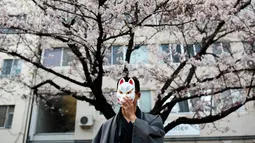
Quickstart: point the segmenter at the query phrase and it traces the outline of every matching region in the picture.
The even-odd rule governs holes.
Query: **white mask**
[[[133,101],[135,97],[135,84],[133,79],[131,77],[128,81],[127,83],[123,77],[119,82],[118,85],[117,96],[116,94],[118,101],[118,103],[121,104],[122,104],[122,103],[124,99],[123,99],[125,96],[130,98]]]

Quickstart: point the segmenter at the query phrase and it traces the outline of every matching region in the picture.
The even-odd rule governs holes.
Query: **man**
[[[138,79],[134,77],[132,78],[125,77],[120,79],[117,86],[118,89],[117,92],[118,103],[122,105],[118,114],[107,121],[102,125],[97,134],[91,143],[163,143],[163,139],[165,134],[161,117],[158,115],[156,116],[148,114],[143,113],[137,106],[137,101],[140,97],[140,85]]]

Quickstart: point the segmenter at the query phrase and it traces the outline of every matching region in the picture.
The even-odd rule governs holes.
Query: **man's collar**
[[[137,118],[139,118],[140,120],[141,116],[141,111],[139,107],[137,105],[136,109],[136,113],[135,113]],[[124,117],[122,113],[122,109],[120,106],[120,109],[118,113],[117,117],[120,118]]]

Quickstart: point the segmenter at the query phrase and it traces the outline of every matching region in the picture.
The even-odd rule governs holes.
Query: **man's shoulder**
[[[112,122],[115,117],[114,115],[113,117],[112,117],[103,123],[102,126],[108,125]]]
[[[161,121],[162,122],[161,116],[159,115],[154,115],[146,113],[143,113],[144,119],[145,120],[148,122]]]

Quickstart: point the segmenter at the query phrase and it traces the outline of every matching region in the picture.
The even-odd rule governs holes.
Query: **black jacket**
[[[139,112],[141,116],[139,116],[141,117],[136,119],[135,123],[133,124],[132,139],[132,143],[163,143],[163,139],[165,134],[161,117],[159,115],[155,116],[155,115],[146,114],[140,111],[139,107],[137,111],[138,112]],[[93,143],[114,143],[116,130],[117,128],[117,117],[119,116],[115,116],[105,122],[100,128],[98,132],[92,142]]]

